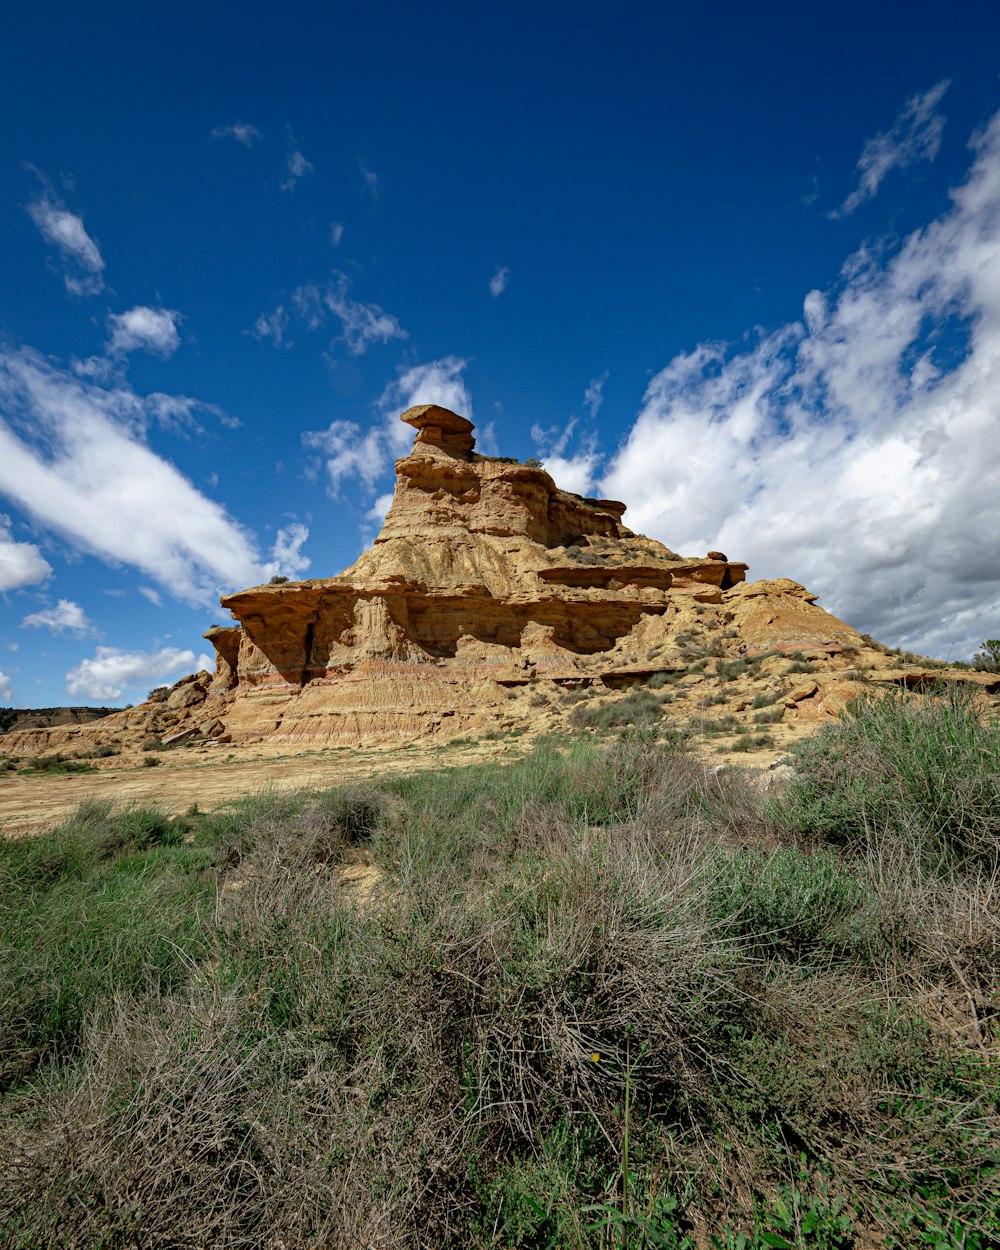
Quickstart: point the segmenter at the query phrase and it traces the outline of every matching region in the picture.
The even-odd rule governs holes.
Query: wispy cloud
[[[561,430],[557,427],[546,428],[536,425],[532,427],[531,436],[545,463],[546,469],[560,488],[585,495],[591,490],[602,457],[597,449],[596,438],[592,435],[585,437],[576,451],[570,454],[569,450],[577,425],[577,420],[574,416]]]
[[[343,339],[350,355],[362,355],[371,345],[409,337],[395,316],[386,312],[376,304],[366,304],[349,298],[350,282],[346,274],[335,270],[331,284],[327,285],[323,295],[323,301],[328,309],[340,320],[343,331]]]
[[[108,316],[111,335],[108,345],[110,355],[123,355],[139,349],[145,350],[166,359],[181,345],[177,328],[182,316],[174,310],[144,306],[137,306],[121,314]]]
[[[340,321],[342,330],[340,338],[350,355],[359,356],[375,345],[409,337],[397,318],[374,303],[368,304],[352,299],[350,295],[351,284],[347,274],[334,270],[330,281],[321,286],[313,283],[302,285],[294,291],[290,301],[293,312],[312,330],[319,329],[330,313]],[[289,323],[289,310],[280,303],[273,313],[260,315],[252,332],[260,339],[270,339],[277,347],[284,346]]]
[[[584,393],[584,404],[587,408],[592,419],[596,417],[604,401],[603,389],[609,377],[609,371],[605,370],[599,377],[591,379]]]
[[[10,516],[0,515],[0,594],[44,581],[53,573],[52,567],[42,556],[39,548],[34,544],[15,541],[12,535]]]
[[[17,504],[39,524],[65,537],[76,549],[115,564],[131,565],[177,598],[198,603],[210,603],[219,592],[262,581],[269,574],[256,553],[253,537],[219,505],[201,494],[170,462],[155,453],[144,441],[145,428],[160,410],[186,409],[194,400],[162,395],[144,398],[123,383],[108,387],[95,386],[54,365],[29,349],[0,349],[0,492]]]
[[[55,633],[67,633],[84,634],[92,630],[92,624],[88,619],[80,605],[69,599],[59,599],[55,607],[44,609],[26,616],[21,623],[23,627],[36,628],[46,628]]]
[[[156,607],[163,607],[163,602],[162,597],[154,588],[147,586],[139,586],[138,593],[145,598]]]
[[[212,138],[230,138],[248,148],[252,147],[253,143],[263,138],[261,131],[254,126],[244,122],[237,122],[227,126],[219,126],[212,129],[211,134]]]
[[[381,182],[377,173],[369,167],[364,160],[359,160],[359,168],[361,173],[363,188],[369,195],[373,201],[377,201],[381,195]]]
[[[399,421],[399,413],[416,404],[436,403],[467,416],[472,416],[472,402],[462,374],[468,362],[462,358],[451,356],[434,361],[403,368],[385,390],[377,406],[377,421],[367,429],[363,429],[355,422],[335,420],[325,430],[305,432],[302,445],[323,457],[331,491],[336,497],[347,479],[358,478],[369,489],[384,475],[389,458],[406,452],[414,438],[412,428]]]
[[[253,334],[260,340],[268,339],[277,347],[286,347],[291,345],[285,340],[289,323],[288,314],[283,304],[279,304],[272,313],[260,315],[254,325]]]
[[[105,264],[98,245],[88,233],[81,217],[69,211],[47,186],[40,196],[27,205],[27,210],[32,220],[47,243],[56,248],[64,267],[64,281],[69,293],[82,296],[97,294],[103,289]]]
[[[852,214],[862,203],[875,195],[886,175],[894,168],[903,169],[921,160],[933,160],[938,153],[945,119],[934,111],[950,85],[949,80],[943,80],[924,93],[912,96],[898,113],[892,128],[867,140],[857,164],[858,185],[848,196],[841,207],[829,214],[835,218]]]
[[[179,676],[191,669],[196,658],[192,650],[167,647],[155,652],[129,652],[106,646],[97,646],[95,656],[83,660],[66,673],[66,687],[69,697],[118,701],[125,691],[147,691],[153,683],[172,676]]]
[[[510,274],[510,270],[508,266],[503,266],[496,269],[489,282],[490,293],[494,298],[498,298],[506,289],[508,284]]]
[[[344,230],[344,225],[337,221],[332,221],[330,229],[330,243],[333,248],[338,248],[343,238]]]
[[[307,160],[301,151],[296,148],[289,152],[286,163],[286,175],[281,184],[281,190],[290,192],[294,190],[299,180],[314,170],[313,164]]]
[[[1000,392],[1000,253],[994,227],[1000,216],[1000,113],[976,141],[974,164],[948,212],[895,247],[862,250],[849,258],[834,289],[807,294],[803,318],[762,337],[748,350],[707,342],[673,359],[650,383],[639,415],[600,485],[603,493],[630,501],[629,523],[676,549],[696,553],[715,548],[750,561],[755,576],[790,576],[806,583],[836,613],[889,642],[935,654],[957,639],[958,655],[969,654],[1000,618],[1000,442],[997,436],[996,397]]]

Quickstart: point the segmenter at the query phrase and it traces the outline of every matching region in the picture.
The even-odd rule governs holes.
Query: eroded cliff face
[[[417,432],[411,454],[397,461],[394,499],[377,540],[352,566],[336,577],[250,588],[221,600],[237,623],[205,633],[218,654],[215,672],[185,679],[162,701],[118,714],[83,732],[124,741],[151,732],[166,741],[187,738],[242,743],[274,740],[357,743],[530,727],[544,693],[597,686],[610,691],[687,669],[702,654],[719,663],[763,652],[806,652],[825,668],[825,679],[787,704],[790,717],[835,714],[854,691],[845,671],[882,653],[848,625],[819,608],[804,587],[786,579],[747,583],[745,565],[716,552],[690,559],[625,528],[625,504],[562,492],[543,468],[476,454],[472,423],[441,407],[428,404],[401,415]],[[33,749],[59,748],[53,731]]]

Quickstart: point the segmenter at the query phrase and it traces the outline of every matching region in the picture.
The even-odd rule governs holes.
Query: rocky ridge
[[[625,504],[563,492],[543,468],[476,453],[472,422],[439,406],[425,404],[401,415],[417,432],[411,453],[397,461],[393,503],[374,545],[339,576],[253,587],[222,599],[235,623],[206,631],[217,657],[215,672],[193,674],[145,703],[88,725],[13,732],[0,739],[0,752],[30,754],[109,745],[124,752],[177,743],[361,744],[506,734],[601,723],[598,710],[642,695],[647,718],[656,699],[655,716],[734,738],[763,723],[799,731],[837,713],[870,682],[919,684],[942,677],[976,682],[988,691],[1000,690],[1000,680],[903,661],[818,606],[806,588],[788,579],[746,582],[747,566],[718,552],[686,558],[624,526]],[[704,725],[717,705],[725,704],[723,728],[709,731]]]

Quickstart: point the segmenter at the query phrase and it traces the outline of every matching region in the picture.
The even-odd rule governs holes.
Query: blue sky
[[[925,18],[912,4],[806,6],[472,5],[172,6],[168,12],[108,3],[97,11],[65,4],[7,15],[0,71],[0,697],[15,706],[131,702],[198,665],[220,594],[271,576],[331,576],[353,560],[375,532],[410,432],[396,418],[409,403],[439,400],[473,417],[484,452],[542,457],[561,486],[625,499],[632,526],[692,555],[719,546],[756,576],[792,576],[820,594],[824,605],[889,643],[960,659],[1000,628],[1000,8],[961,2]]]

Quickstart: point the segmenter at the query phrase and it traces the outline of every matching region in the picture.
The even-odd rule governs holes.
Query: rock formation
[[[559,722],[559,693],[591,688],[607,693],[689,671],[704,658],[703,670],[765,652],[780,658],[800,652],[822,670],[815,680],[793,682],[782,698],[789,717],[806,720],[836,713],[857,690],[860,666],[885,668],[885,650],[815,604],[815,597],[790,579],[746,582],[746,565],[715,551],[698,558],[683,557],[624,526],[625,504],[561,491],[543,468],[475,453],[472,422],[437,405],[423,405],[401,415],[417,432],[411,453],[397,461],[393,504],[372,547],[338,577],[256,586],[221,600],[236,623],[206,632],[217,654],[215,673],[186,677],[161,698],[76,732],[101,740],[137,741],[141,736],[230,742],[353,743],[502,732]],[[59,730],[9,736],[7,751],[59,749]]]

